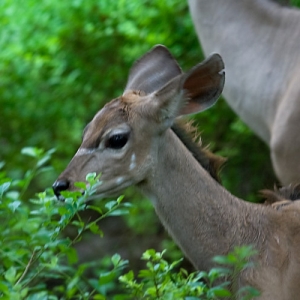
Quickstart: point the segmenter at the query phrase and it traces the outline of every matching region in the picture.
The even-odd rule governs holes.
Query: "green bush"
[[[251,247],[237,248],[226,256],[219,256],[214,259],[217,263],[223,264],[224,268],[214,268],[207,272],[202,271],[190,273],[183,269],[178,271],[174,271],[181,260],[175,261],[169,264],[163,257],[164,251],[160,253],[150,249],[143,254],[142,259],[147,261],[147,269],[139,271],[138,277],[142,279],[138,283],[135,279],[132,271],[118,278],[124,284],[129,292],[129,294],[126,299],[167,299],[181,299],[192,300],[201,299],[206,300],[213,299],[228,298],[232,299],[238,296],[240,300],[247,300],[259,295],[259,292],[250,286],[246,286],[238,290],[237,294],[233,295],[229,290],[231,286],[237,284],[234,279],[238,273],[248,267],[254,267],[248,260],[254,253]],[[220,284],[220,280],[225,282]]]
[[[63,192],[65,203],[58,202],[51,188],[39,193],[28,203],[23,201],[22,196],[35,176],[47,171],[49,167],[44,166],[49,160],[54,150],[45,152],[36,148],[24,148],[21,153],[31,156],[35,161],[35,167],[26,173],[23,180],[14,180],[7,177],[4,171],[0,171],[0,216],[1,220],[0,229],[0,299],[71,299],[138,299],[214,299],[231,295],[229,291],[230,281],[226,281],[222,284],[215,284],[216,280],[223,278],[235,277],[240,271],[249,266],[248,260],[253,253],[251,249],[246,247],[239,249],[225,257],[215,257],[216,262],[227,265],[226,268],[213,269],[209,272],[199,272],[189,273],[183,269],[178,270],[179,260],[169,263],[163,259],[164,250],[161,254],[150,249],[143,254],[142,259],[147,261],[146,269],[139,271],[137,281],[132,270],[122,275],[124,268],[128,266],[128,262],[123,260],[117,253],[111,257],[111,263],[108,268],[101,259],[87,263],[78,263],[78,258],[74,245],[81,239],[84,232],[88,231],[100,238],[104,235],[98,225],[99,221],[107,217],[124,215],[130,213],[131,204],[123,201],[123,195],[115,200],[102,200],[96,205],[86,203],[86,199],[95,192],[95,187],[100,184],[99,177],[94,174],[87,174],[88,187],[84,182],[75,184],[86,192]],[[92,221],[84,222],[79,213],[87,208],[97,213],[98,217]],[[67,226],[75,227],[77,234],[72,239],[63,233]],[[246,293],[245,299],[258,293],[250,288],[244,288],[241,292]]]
[[[97,224],[101,220],[109,216],[115,216],[128,213],[129,203],[122,203],[123,196],[114,201],[106,201],[100,206],[87,205],[85,201],[88,196],[94,194],[94,189],[99,183],[95,174],[89,174],[86,178],[89,184],[88,189],[84,183],[76,183],[85,190],[84,196],[79,192],[65,192],[66,201],[62,204],[57,201],[51,189],[37,194],[37,198],[31,199],[28,205],[22,199],[22,195],[33,177],[49,169],[42,166],[49,160],[52,151],[44,152],[35,148],[25,148],[22,153],[36,158],[36,167],[32,170],[27,172],[23,180],[14,180],[7,178],[4,171],[0,173],[0,214],[1,218],[0,259],[2,263],[0,267],[0,294],[8,299],[59,299],[57,295],[62,295],[67,299],[75,299],[73,298],[87,299],[86,295],[95,297],[110,286],[106,287],[107,275],[111,282],[117,275],[118,270],[124,266],[125,262],[120,260],[116,254],[112,259],[113,268],[104,275],[103,270],[96,279],[88,279],[84,277],[85,271],[90,267],[90,263],[77,265],[77,254],[73,245],[80,240],[84,231],[89,231],[101,237],[103,234]],[[99,216],[94,220],[86,223],[82,221],[79,212],[87,208],[96,211]],[[73,238],[66,237],[62,234],[67,226],[76,227],[77,235]],[[94,270],[101,270],[101,261],[92,263]],[[52,281],[59,282],[49,289]]]

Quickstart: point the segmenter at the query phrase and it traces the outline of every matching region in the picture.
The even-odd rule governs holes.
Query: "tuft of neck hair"
[[[278,210],[288,205],[293,204],[294,201],[299,201],[300,199],[300,184],[292,185],[291,183],[291,185],[278,188],[279,187],[274,187],[274,190],[263,190],[260,192],[261,196],[265,199],[265,203],[266,205],[270,205],[274,208]]]
[[[216,155],[209,151],[208,147],[203,147],[201,137],[196,126],[195,127],[191,121],[176,120],[174,124],[173,124],[171,128],[176,135],[181,141],[193,156],[204,169],[219,183],[221,183],[220,174],[221,168],[226,161],[226,158]]]

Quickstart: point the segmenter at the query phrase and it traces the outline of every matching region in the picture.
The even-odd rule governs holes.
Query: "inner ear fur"
[[[187,98],[187,104],[180,110],[179,114],[182,115],[196,113],[204,110],[210,107],[215,104],[221,94],[222,93],[225,81],[225,76],[224,63],[220,55],[216,54],[213,54],[206,59],[206,60],[192,68],[190,71],[183,75],[181,89],[185,91],[185,95]]]
[[[204,61],[194,67],[186,73],[177,76],[168,82],[165,86],[155,93],[155,97],[159,103],[158,105],[163,112],[162,119],[169,118],[173,118],[182,115],[197,113],[202,111],[210,107],[215,104],[223,89],[225,80],[224,64],[221,56],[217,54],[213,54]]]
[[[161,45],[156,45],[148,52],[135,62],[130,71],[128,81],[124,92],[131,90],[142,91],[146,94],[152,93],[160,89],[167,83],[172,79],[182,73],[182,71],[177,62],[170,52],[165,46]]]

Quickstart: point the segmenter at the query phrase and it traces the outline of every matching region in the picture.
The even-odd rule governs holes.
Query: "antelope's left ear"
[[[210,107],[215,104],[223,89],[225,78],[224,64],[221,56],[217,54],[213,54],[203,62],[197,65],[185,74],[178,75],[167,83],[164,87],[154,93],[152,100],[152,103],[156,109],[156,111],[159,115],[158,117],[160,121],[171,119],[173,120],[175,117],[200,112]]]

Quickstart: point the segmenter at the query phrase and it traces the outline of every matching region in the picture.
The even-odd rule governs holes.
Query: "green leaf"
[[[116,209],[110,212],[109,212],[107,216],[119,216],[128,214],[131,212],[128,209],[124,208],[119,208],[121,209]]]
[[[51,258],[51,260],[50,264],[51,268],[55,268],[57,266],[58,262],[58,257],[54,256]]]
[[[230,264],[233,262],[227,257],[229,256],[215,256],[213,259],[213,261],[219,264]]]
[[[27,295],[29,291],[29,288],[22,288],[22,290],[20,292],[21,299],[25,299],[25,298]]]
[[[14,201],[10,203],[9,203],[8,207],[13,211],[11,212],[15,212],[17,208],[21,205],[21,201],[17,200]]]
[[[231,292],[228,290],[224,288],[220,287],[216,286],[218,287],[211,288],[209,292],[212,295],[216,297],[228,297],[232,296]]]
[[[85,190],[86,188],[86,183],[82,182],[75,182],[74,185],[75,187]]]
[[[0,292],[4,294],[8,294],[9,293],[9,289],[7,285],[8,285],[8,283],[4,281],[0,281]]]
[[[148,260],[154,257],[155,257],[156,251],[153,249],[149,249],[147,250],[143,253],[142,258],[144,260]]]
[[[134,274],[132,270],[129,271],[129,272],[119,277],[119,281],[125,283],[132,281],[133,281],[134,277]]]
[[[180,259],[171,263],[170,268],[171,269],[172,269],[183,261],[183,258]]]
[[[110,201],[106,203],[105,206],[108,210],[111,210],[114,206],[118,205],[118,202],[116,201]]]
[[[112,271],[104,273],[101,274],[99,279],[98,282],[101,285],[105,285],[109,283],[113,282],[116,276],[116,275],[115,271]]]
[[[153,272],[147,269],[143,270],[140,270],[138,276],[138,277],[143,278],[153,278]]]
[[[97,175],[94,171],[93,173],[88,173],[86,176],[86,182],[87,180],[90,184],[92,182],[93,183],[94,182]]]
[[[119,263],[121,260],[121,256],[118,254],[114,254],[111,258],[112,264],[113,262],[114,267],[117,267]]]
[[[66,291],[67,289],[67,294],[69,298],[73,298],[71,297],[76,293],[77,287],[76,287],[80,278],[76,276],[75,277],[74,276],[68,284],[67,287]]]
[[[3,195],[9,188],[11,184],[11,182],[6,182],[0,185],[0,196],[4,196]]]
[[[100,176],[100,173],[97,177],[97,173],[95,172],[87,174],[85,178],[87,182],[91,185],[93,185],[99,180]]]
[[[65,253],[68,259],[68,263],[71,265],[72,265],[78,262],[78,257],[76,249],[72,248],[73,247],[68,247],[68,248]]]
[[[88,227],[92,233],[100,235],[100,237],[103,237],[104,233],[103,235],[103,232],[96,223],[90,223],[92,224],[88,225]]]
[[[117,203],[120,204],[124,198],[124,195],[122,195],[117,198]]]
[[[14,283],[15,282],[17,278],[16,277],[16,268],[14,267],[10,267],[4,274],[4,276],[7,281],[11,283]]]
[[[44,151],[38,148],[32,147],[25,147],[21,149],[21,153],[24,155],[30,156],[35,158],[39,158],[40,156],[43,152]]]
[[[50,160],[51,157],[49,156],[51,155],[47,155],[38,160],[37,165],[37,167],[40,167]]]

